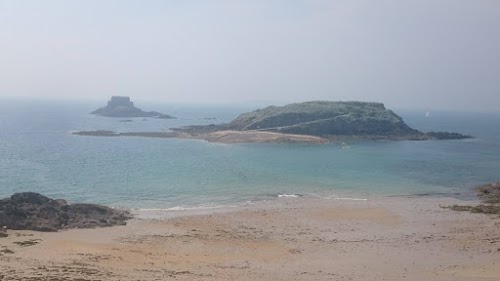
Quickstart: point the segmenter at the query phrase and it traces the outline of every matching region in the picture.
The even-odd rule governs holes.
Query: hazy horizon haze
[[[354,100],[383,102],[388,107],[500,112],[500,1],[477,0],[367,1],[328,1],[324,0],[302,1],[158,1],[113,0],[63,1],[0,0],[0,98],[73,99],[102,100],[103,105],[113,94],[129,96],[135,101],[154,101],[182,103],[240,103],[249,102],[274,104],[312,100]]]

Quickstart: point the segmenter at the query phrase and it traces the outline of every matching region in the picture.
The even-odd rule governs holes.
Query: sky
[[[22,97],[107,100],[111,95],[129,95],[135,100],[156,100],[164,102],[228,103],[237,102],[285,103],[312,100],[354,100],[383,102],[389,106],[405,108],[500,111],[500,0],[250,0],[246,1],[226,0],[197,1],[193,0],[32,0],[0,0],[0,98]]]

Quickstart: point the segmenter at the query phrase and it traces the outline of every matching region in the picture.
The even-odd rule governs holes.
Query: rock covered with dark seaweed
[[[69,204],[64,200],[61,199],[55,200],[34,192],[24,192],[22,193],[17,193],[8,198],[0,200],[0,227],[6,226],[8,229],[21,230],[50,231],[56,231],[61,229],[80,228],[88,228],[103,227],[119,225],[125,225],[127,220],[132,218],[128,211],[114,209],[104,206],[92,204]]]
[[[500,215],[500,181],[495,183],[486,184],[475,187],[476,194],[481,200],[481,204],[475,206],[467,205],[455,205],[447,207],[448,208],[455,211],[468,211],[474,213],[480,213],[496,215]]]

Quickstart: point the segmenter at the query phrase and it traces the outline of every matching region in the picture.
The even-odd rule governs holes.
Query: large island
[[[470,137],[459,133],[437,132],[424,133],[409,127],[400,116],[385,107],[383,103],[363,102],[348,102],[313,101],[309,102],[297,103],[282,106],[272,106],[242,114],[228,124],[214,124],[202,126],[190,126],[174,129],[170,132],[137,132],[117,133],[106,131],[93,131],[75,132],[79,135],[104,136],[174,137],[203,139],[214,142],[234,143],[243,142],[304,142],[321,143],[333,140],[367,139],[376,140],[382,139],[391,140],[417,140],[440,139],[461,139]]]

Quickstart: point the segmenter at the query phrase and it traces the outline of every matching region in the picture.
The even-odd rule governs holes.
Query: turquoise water
[[[472,134],[476,139],[446,141],[390,141],[350,143],[348,148],[335,144],[322,145],[286,144],[215,144],[196,140],[140,138],[136,137],[109,138],[73,136],[70,131],[106,129],[117,131],[156,131],[191,124],[204,124],[229,121],[240,113],[254,108],[221,106],[194,106],[163,104],[140,105],[146,109],[159,111],[178,116],[179,120],[136,119],[132,122],[119,122],[122,118],[109,118],[94,116],[87,113],[100,105],[94,103],[14,101],[2,101],[0,105],[0,197],[6,197],[15,192],[36,191],[52,197],[65,198],[71,201],[100,203],[114,206],[134,208],[169,208],[179,206],[215,206],[276,197],[280,194],[300,194],[308,196],[360,197],[374,195],[440,194],[467,197],[471,195],[471,188],[478,184],[500,180],[500,114],[433,112],[432,118],[424,118],[425,112],[397,111],[410,126],[422,130],[446,130]],[[214,116],[217,120],[203,120]]]

